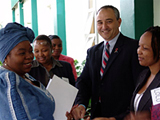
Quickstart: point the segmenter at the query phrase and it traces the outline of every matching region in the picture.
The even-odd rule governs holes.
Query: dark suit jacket
[[[32,64],[36,63],[35,64],[35,66],[32,66],[31,71],[28,73],[37,80],[39,81],[46,87],[49,81],[53,76],[54,74],[61,78],[64,77],[69,79],[69,83],[74,86],[75,86],[75,81],[74,77],[70,63],[63,61],[58,61],[56,62],[60,63],[61,66],[55,65],[54,68],[53,68],[49,71],[52,72],[52,76],[48,75],[49,74],[44,67],[41,66],[43,65],[40,65],[36,60],[32,62],[34,63]],[[37,65],[36,65],[37,63],[39,64]]]
[[[123,114],[127,109],[127,105],[129,107],[132,94],[135,87],[136,80],[139,74],[139,73],[143,68],[139,65],[137,53],[138,41],[136,40],[131,39],[120,34],[120,35],[113,49],[110,57],[106,67],[104,73],[102,80],[100,80],[100,72],[102,57],[102,53],[104,45],[104,42],[101,43],[92,47],[92,48],[88,49],[87,54],[86,63],[81,75],[80,76],[77,80],[76,86],[79,90],[77,97],[75,102],[78,104],[84,104],[87,108],[88,104],[88,100],[92,97],[91,108],[91,118],[93,118],[98,117],[94,115],[99,98],[100,95],[101,97],[101,116],[104,117],[115,117],[118,119],[122,119]]]
[[[138,111],[150,111],[152,106],[151,90],[155,88],[160,87],[160,71],[159,71],[152,82],[146,90],[143,95],[141,99],[139,104]],[[145,70],[141,73],[139,77],[137,86],[133,94],[132,100],[131,101],[131,105],[130,107],[131,111],[134,111],[134,100],[137,93],[143,86],[146,82],[150,74],[150,70],[148,69]]]

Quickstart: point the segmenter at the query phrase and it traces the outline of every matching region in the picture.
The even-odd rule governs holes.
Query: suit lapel
[[[96,73],[94,74],[99,73],[97,75],[99,79],[100,77],[100,70],[102,63],[102,53],[104,45],[104,41],[103,44],[101,44],[99,48],[95,51],[95,62],[96,60],[95,67]]]
[[[138,79],[138,82],[134,91],[132,97],[130,105],[130,110],[133,111],[134,111],[134,103],[135,97],[138,92],[142,87],[145,83],[146,81],[146,80],[150,74],[150,73],[149,69],[145,70],[140,74],[140,75]]]
[[[131,108],[130,109],[134,111],[134,103],[135,97],[138,92],[146,81],[146,80],[148,76],[148,74],[150,74],[148,69],[147,73],[146,71],[144,75],[143,73],[139,78],[138,80],[139,80],[138,84],[137,84],[132,96],[131,103]]]
[[[142,97],[140,102],[139,107],[138,109],[140,110],[144,110],[143,109],[145,105],[151,98],[151,90],[159,86],[160,84],[160,72],[158,72],[154,79],[144,93]]]

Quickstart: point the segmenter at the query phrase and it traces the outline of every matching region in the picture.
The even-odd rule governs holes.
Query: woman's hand
[[[74,105],[70,111],[69,113],[67,110],[66,114],[67,120],[73,120],[73,115],[72,114],[73,108],[74,110],[77,106],[78,108],[78,105]]]

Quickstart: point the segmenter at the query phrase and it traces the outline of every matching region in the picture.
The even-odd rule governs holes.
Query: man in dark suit
[[[97,15],[97,25],[98,33],[103,37],[104,41],[99,44],[92,47],[87,51],[86,63],[84,68],[80,76],[77,80],[76,86],[79,90],[75,103],[80,105],[72,111],[73,119],[77,120],[84,117],[85,113],[85,109],[88,105],[89,100],[91,97],[91,119],[98,117],[105,117],[104,119],[109,120],[107,119],[116,120],[122,120],[129,105],[133,90],[134,90],[137,77],[143,68],[139,64],[137,55],[138,41],[132,39],[125,36],[119,32],[119,28],[121,23],[121,20],[118,9],[112,6],[103,6],[98,10]],[[108,50],[109,58],[107,58],[106,65],[102,77],[100,71],[104,57],[105,47],[106,42],[108,42],[110,46]]]

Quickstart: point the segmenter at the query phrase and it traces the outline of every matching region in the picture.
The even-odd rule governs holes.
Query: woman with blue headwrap
[[[30,71],[32,64],[33,57],[32,48],[30,44],[33,40],[34,38],[34,34],[32,30],[19,24],[14,22],[15,23],[8,23],[5,28],[1,29],[0,32],[0,61],[4,64],[0,68],[0,120],[34,120],[32,119],[39,120],[54,120],[53,116],[54,108],[55,110],[55,105],[54,100],[52,96],[45,88],[42,84],[37,81],[27,73]]]

